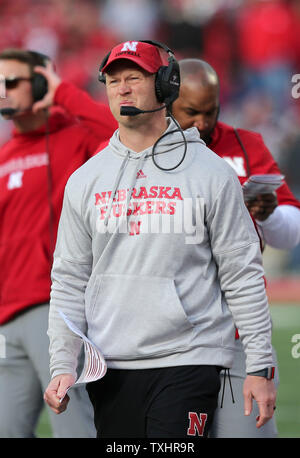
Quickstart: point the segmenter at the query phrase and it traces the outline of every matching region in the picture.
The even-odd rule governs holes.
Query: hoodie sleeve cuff
[[[66,374],[70,374],[75,378],[73,379],[77,380],[77,373],[75,369],[70,366],[66,365],[60,365],[60,367],[55,369],[56,368],[52,368],[50,371],[51,379],[59,375]]]

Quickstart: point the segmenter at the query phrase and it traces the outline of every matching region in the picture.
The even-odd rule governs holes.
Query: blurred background
[[[292,75],[300,75],[300,0],[13,0],[0,0],[0,50],[9,47],[20,47],[42,52],[52,57],[59,75],[88,91],[96,100],[105,101],[104,87],[96,80],[99,64],[110,49],[121,41],[141,39],[153,39],[163,42],[173,49],[177,58],[196,57],[206,60],[216,69],[221,81],[221,104],[220,121],[261,133],[295,196],[300,200],[300,85],[298,91]],[[295,351],[295,336],[300,335],[300,294],[300,246],[289,252],[266,248],[264,255],[264,261],[268,285],[268,292],[274,324],[274,345],[278,352],[281,382],[277,414],[280,437],[300,437],[300,350]],[[0,145],[10,137],[12,125],[0,120]],[[39,426],[39,436],[49,437],[46,413]]]

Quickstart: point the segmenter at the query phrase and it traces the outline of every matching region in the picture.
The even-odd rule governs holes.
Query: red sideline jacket
[[[211,142],[207,146],[221,157],[223,157],[235,170],[242,185],[250,175],[259,174],[281,174],[277,164],[265,144],[260,134],[242,129],[236,129],[246,151],[245,154],[238,140],[233,127],[220,122],[218,122],[214,130]],[[279,205],[291,205],[300,209],[300,203],[293,195],[285,181],[284,184],[276,191]]]
[[[50,274],[53,252],[65,185],[69,176],[91,156],[99,144],[109,138],[118,126],[107,106],[94,102],[86,93],[69,83],[63,81],[57,89],[55,96],[55,105],[51,110],[48,126],[50,134],[46,135],[46,125],[35,131],[22,134],[14,131],[13,136],[0,150],[0,324],[7,322],[21,311],[33,305],[49,301],[50,291]]]

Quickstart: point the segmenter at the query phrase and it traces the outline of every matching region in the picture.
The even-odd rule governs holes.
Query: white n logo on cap
[[[136,48],[138,43],[137,41],[128,41],[124,43],[122,48],[121,51],[132,51],[136,52]]]

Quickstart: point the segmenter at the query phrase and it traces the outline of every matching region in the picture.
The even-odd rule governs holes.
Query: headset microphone
[[[24,113],[31,112],[32,110],[32,106],[29,107],[25,109],[11,108],[9,107],[5,108],[1,108],[0,111],[0,115],[12,116],[16,114],[17,113]]]
[[[135,116],[139,114],[148,113],[150,113],[162,110],[162,109],[166,108],[166,104],[165,104],[160,107],[156,109],[150,110],[143,110],[136,108],[138,107],[130,106],[122,106],[120,110],[120,115],[123,116]]]
[[[19,111],[19,110],[12,108],[4,108],[0,109],[0,115],[12,116],[13,115]]]

